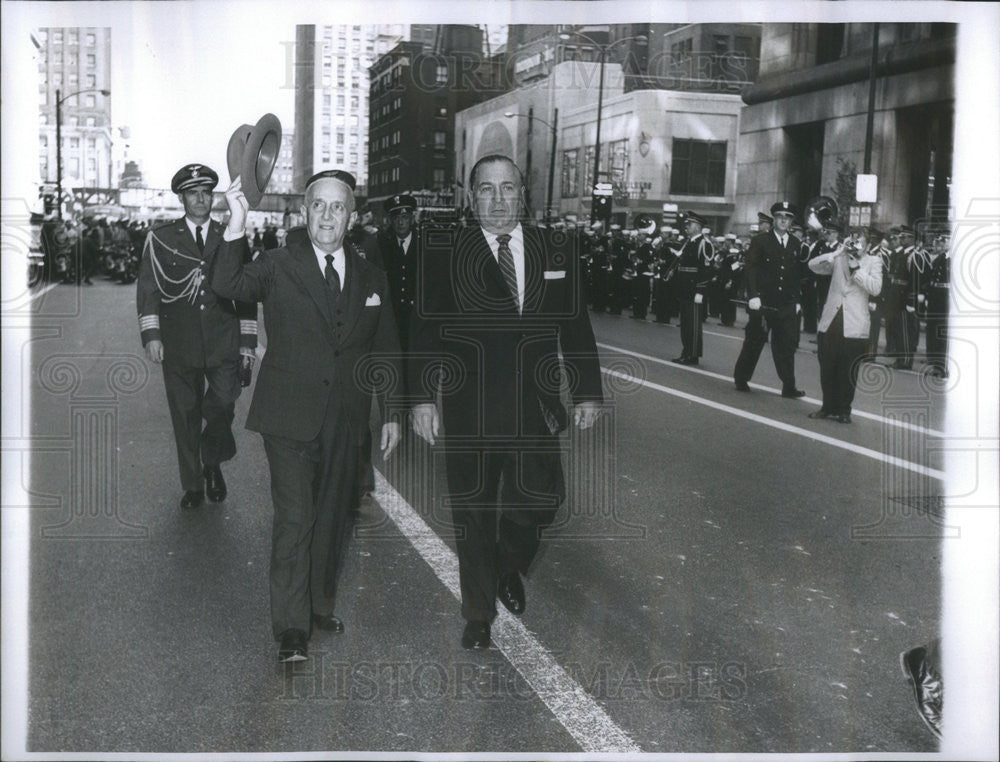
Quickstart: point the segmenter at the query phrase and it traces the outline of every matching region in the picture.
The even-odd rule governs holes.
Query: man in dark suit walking
[[[443,417],[445,461],[459,563],[463,618],[467,621],[461,643],[467,650],[488,648],[497,598],[515,615],[525,611],[523,579],[539,547],[541,531],[551,524],[565,495],[558,434],[569,422],[560,397],[560,380],[565,372],[575,406],[573,422],[582,429],[594,425],[603,397],[598,357],[578,272],[578,256],[563,235],[561,248],[541,231],[520,224],[525,188],[519,171],[511,159],[500,154],[481,157],[469,175],[469,199],[476,223],[458,231],[449,245],[426,244],[417,283],[418,297],[410,332],[407,392],[419,402],[412,408],[415,432],[433,446],[442,429],[435,398],[440,391]],[[439,389],[426,386],[443,365],[449,381]]]
[[[269,466],[274,512],[270,574],[270,596],[273,634],[280,641],[279,661],[304,660],[311,626],[340,633],[344,625],[333,613],[338,569],[349,537],[349,515],[355,501],[359,433],[368,423],[373,391],[383,412],[381,450],[388,458],[399,440],[399,423],[387,419],[388,402],[398,391],[392,388],[374,388],[377,376],[399,381],[399,346],[384,272],[360,256],[344,239],[355,212],[353,175],[340,170],[328,170],[312,176],[306,184],[303,212],[307,221],[308,240],[297,237],[285,248],[264,252],[255,260],[243,265],[248,246],[244,229],[248,205],[238,177],[225,194],[231,215],[217,260],[212,286],[221,296],[262,301],[268,340],[246,426],[262,434]],[[373,361],[387,372],[378,373]]]
[[[162,365],[184,494],[180,505],[188,509],[200,506],[207,490],[209,501],[220,502],[228,495],[220,464],[236,456],[236,444],[231,430],[236,400],[241,392],[240,363],[248,373],[254,362],[257,339],[257,305],[252,301],[234,301],[218,297],[210,287],[211,274],[222,237],[222,226],[211,218],[212,190],[218,182],[218,175],[206,165],[188,164],[175,174],[170,185],[185,207],[185,217],[153,229],[146,238],[137,280],[137,306],[140,334],[147,358]]]
[[[797,214],[797,208],[787,200],[772,205],[773,229],[770,233],[760,234],[751,241],[744,270],[746,282],[749,316],[745,331],[745,339],[734,370],[735,389],[745,392],[750,392],[749,384],[764,345],[770,336],[772,354],[776,370],[783,384],[782,397],[800,398],[806,394],[795,385],[794,357],[798,339],[800,284],[799,256],[801,241],[788,232]]]

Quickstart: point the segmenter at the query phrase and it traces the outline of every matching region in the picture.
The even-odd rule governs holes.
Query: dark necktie
[[[406,253],[406,243],[405,239],[400,238],[402,239],[399,239],[399,245],[401,250],[405,253]]]
[[[509,290],[520,310],[516,272],[513,258],[509,243],[512,237],[508,234],[497,235],[498,249],[498,262]]]
[[[205,245],[204,239],[202,233],[202,226],[198,225],[200,226],[196,226],[196,243],[199,253],[202,254],[204,253]]]
[[[337,297],[340,295],[341,287],[340,279],[336,270],[333,266],[333,260],[334,258],[332,254],[325,254],[326,266],[324,269],[324,274],[326,281],[334,296]]]

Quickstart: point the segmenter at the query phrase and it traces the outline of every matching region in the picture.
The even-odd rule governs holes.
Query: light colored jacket
[[[829,291],[817,328],[820,333],[826,332],[836,315],[838,309],[843,308],[843,329],[845,338],[868,338],[870,325],[869,304],[869,295],[876,296],[880,293],[882,285],[882,266],[879,258],[866,254],[861,257],[858,269],[852,274],[849,269],[847,255],[839,248],[835,251],[821,255],[808,262],[810,269],[817,274],[831,276]]]

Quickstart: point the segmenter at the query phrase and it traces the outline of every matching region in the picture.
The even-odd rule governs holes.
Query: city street
[[[747,395],[735,391],[731,377],[747,318],[741,309],[734,329],[706,321],[704,358],[693,368],[668,362],[681,352],[678,327],[591,313],[604,371],[608,409],[594,431],[570,433],[564,443],[570,497],[525,585],[528,609],[519,620],[503,611],[494,626],[494,647],[485,653],[462,650],[456,564],[448,529],[442,459],[410,432],[388,464],[377,457],[378,489],[363,505],[341,580],[336,612],[346,625],[345,634],[313,633],[308,661],[279,666],[267,608],[271,504],[262,438],[243,429],[252,389],[244,390],[236,409],[237,457],[223,467],[230,493],[225,501],[184,512],[161,370],[144,359],[136,324],[135,289],[98,279],[93,287],[56,286],[36,297],[31,355],[24,358],[23,383],[31,389],[28,751],[36,752],[392,752],[934,752],[938,744],[921,721],[899,666],[899,653],[940,635],[942,519],[940,442],[947,382],[869,364],[861,373],[853,425],[809,419],[821,398],[815,344],[804,334],[795,361],[802,400],[784,399],[766,347]]]

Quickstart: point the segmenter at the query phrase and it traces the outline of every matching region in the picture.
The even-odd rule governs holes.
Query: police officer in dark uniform
[[[923,253],[916,250],[914,229],[907,225],[901,225],[898,230],[899,245],[893,252],[890,263],[889,288],[886,295],[887,333],[892,333],[891,354],[896,357],[890,366],[895,369],[912,369],[913,357],[919,338],[919,325],[916,314],[919,269],[923,266]]]
[[[654,255],[652,244],[652,235],[656,228],[655,220],[648,214],[642,213],[635,216],[633,224],[636,231],[635,250],[633,257],[635,276],[633,283],[632,317],[638,320],[646,320],[650,302],[652,270]]]
[[[736,314],[736,306],[735,301],[739,287],[742,274],[743,263],[741,259],[741,251],[734,236],[727,250],[722,254],[720,271],[718,277],[720,300],[720,319],[723,326],[731,327],[735,324]]]
[[[613,223],[610,227],[610,243],[609,298],[608,313],[614,315],[621,315],[624,307],[629,302],[631,295],[631,283],[632,277],[628,277],[630,245],[622,233],[620,225]]]
[[[387,277],[401,345],[404,353],[408,347],[408,331],[416,284],[415,280],[420,254],[420,236],[415,224],[416,199],[406,194],[397,194],[385,200],[382,206],[389,218],[389,224],[378,234],[378,245]]]
[[[950,260],[948,255],[949,239],[948,234],[941,234],[934,240],[927,269],[925,282],[926,304],[926,351],[931,375],[947,378],[947,337],[950,300]]]
[[[675,272],[673,265],[677,258],[678,254],[672,247],[672,229],[663,227],[661,231],[661,236],[654,240],[653,245],[654,257],[652,269],[653,273],[652,296],[652,308],[655,318],[655,322],[669,324],[672,316],[676,315]]]
[[[235,456],[236,447],[231,428],[235,403],[241,389],[241,364],[245,380],[252,366],[257,339],[257,305],[219,298],[210,287],[214,259],[222,240],[223,226],[210,218],[213,189],[219,181],[216,172],[201,163],[183,166],[173,177],[170,189],[179,195],[186,216],[151,230],[145,242],[137,283],[137,309],[141,339],[148,359],[162,364],[165,389],[172,422],[183,491],[182,508],[198,508],[207,493],[209,500],[216,503],[226,498],[227,488],[219,465]]]
[[[671,361],[686,365],[697,365],[703,349],[704,296],[706,287],[713,276],[712,263],[714,252],[712,244],[702,233],[702,229],[707,226],[707,220],[696,212],[688,211],[685,216],[686,239],[681,249],[675,271],[678,284],[678,292],[682,346],[682,354]]]
[[[799,398],[806,394],[795,385],[794,356],[799,334],[800,296],[800,273],[799,253],[802,242],[788,232],[798,212],[797,208],[787,200],[773,204],[770,211],[774,219],[774,228],[771,233],[757,235],[751,242],[744,270],[747,288],[749,318],[745,331],[745,339],[734,370],[734,380],[737,391],[750,392],[749,383],[764,345],[770,335],[772,355],[777,373],[783,384],[782,397]]]

